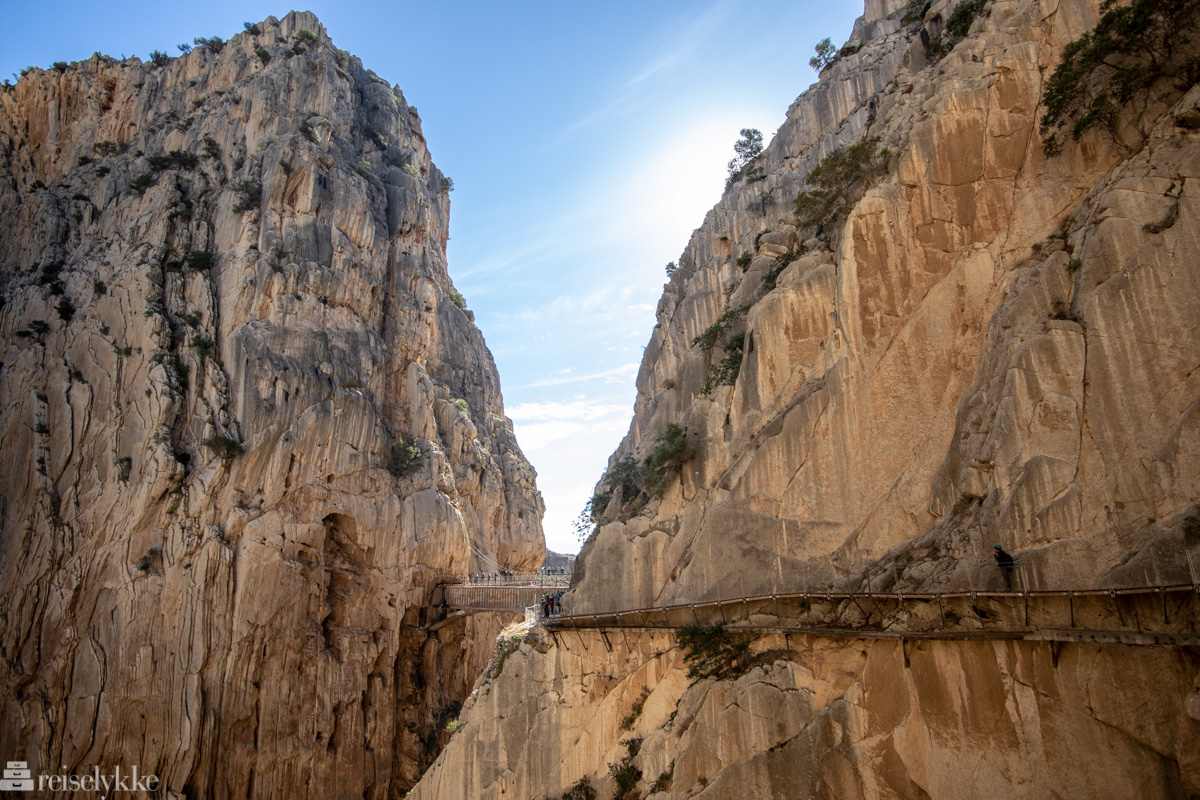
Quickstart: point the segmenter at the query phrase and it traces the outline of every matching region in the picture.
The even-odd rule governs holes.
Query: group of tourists
[[[514,574],[511,570],[501,569],[496,572],[487,572],[470,575],[470,583],[511,583],[514,579]]]
[[[542,616],[549,617],[562,613],[561,597],[564,593],[563,589],[556,592],[543,593],[541,602]]]

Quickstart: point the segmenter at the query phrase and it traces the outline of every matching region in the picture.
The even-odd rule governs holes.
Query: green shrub
[[[208,337],[201,336],[197,336],[192,338],[190,345],[198,354],[202,361],[212,356],[216,350],[216,344],[214,340]]]
[[[195,45],[204,47],[214,53],[220,53],[225,45],[224,41],[221,37],[215,36],[210,38],[202,37],[196,37],[192,40]]]
[[[626,754],[619,762],[609,765],[609,772],[615,782],[615,788],[613,800],[632,800],[636,797],[635,792],[636,784],[642,777],[642,771],[636,767],[634,762],[642,744],[642,738],[632,738],[621,743],[626,749]]]
[[[815,229],[819,235],[845,215],[860,195],[865,179],[876,173],[890,154],[886,148],[878,150],[876,141],[868,139],[846,147],[839,147],[823,159],[806,177],[806,183],[814,188],[798,193],[794,206],[798,224],[802,229]]]
[[[587,777],[583,777],[570,789],[561,796],[561,800],[596,800],[597,794]]]
[[[810,67],[819,73],[834,62],[837,57],[837,50],[828,37],[815,44],[815,55],[809,59],[809,63]]]
[[[102,177],[106,175],[112,170],[107,166],[101,165],[96,168],[95,173],[96,177]]]
[[[261,32],[259,28],[256,24],[249,22],[244,22],[244,30],[249,33],[253,36],[258,36]]]
[[[673,771],[675,764],[675,760],[672,760],[669,768],[660,775],[652,785],[649,790],[651,794],[670,791],[673,777]]]
[[[188,253],[185,259],[186,266],[190,269],[195,270],[206,270],[211,268],[214,264],[215,258],[215,254],[210,251],[193,251]]]
[[[763,276],[763,286],[768,293],[776,288],[778,276],[804,251],[803,245],[799,253],[792,251],[776,258],[772,268]]]
[[[441,190],[448,193],[454,191],[454,183],[452,179],[444,175],[441,180]]]
[[[693,680],[712,678],[719,680],[737,679],[762,661],[751,654],[749,642],[736,640],[720,625],[707,626],[697,625],[682,627],[675,631],[676,644],[683,650],[685,662],[689,665],[688,677]]]
[[[738,258],[736,262],[737,266],[743,271],[747,270],[753,259],[753,254],[749,251],[744,251]]]
[[[667,277],[670,278],[676,272],[678,268],[676,262],[672,261],[666,265],[665,269]]]
[[[56,307],[57,314],[62,321],[70,323],[75,313],[75,307],[68,297],[62,296]]]
[[[261,199],[262,188],[261,183],[249,179],[245,179],[238,183],[234,188],[239,195],[238,199],[234,204],[232,210],[236,213],[241,213],[251,208],[259,206]]]
[[[409,164],[403,167],[403,171],[407,174],[416,179],[421,180],[421,174],[417,167],[413,165]]]
[[[301,134],[310,142],[317,144],[321,142],[320,132],[307,120],[301,124]]]
[[[110,157],[122,151],[123,147],[109,140],[104,140],[93,145],[94,151],[103,157]]]
[[[130,181],[129,190],[139,195],[144,195],[147,189],[155,184],[155,180],[151,173],[147,173],[135,177]]]
[[[704,331],[693,339],[692,346],[699,346],[705,350],[712,350],[737,321],[746,314],[751,306],[745,305],[731,309],[726,309],[718,319]]]
[[[454,305],[463,310],[466,310],[467,306],[465,299],[462,294],[452,287],[449,291],[449,298]]]
[[[925,15],[928,11],[932,4],[929,0],[910,0],[901,19],[901,24],[906,26],[915,22],[923,21]]]
[[[52,63],[52,69],[53,69],[61,73],[66,71],[69,66],[67,62],[63,61],[57,61]]]
[[[29,187],[29,191],[34,191],[47,188],[46,187],[45,183],[39,179],[33,182]]]
[[[221,158],[221,152],[219,144],[209,135],[205,135],[203,141],[203,146],[205,154],[209,159],[218,160]]]
[[[620,724],[620,729],[624,731],[631,731],[643,711],[645,702],[651,693],[651,689],[646,685],[642,690],[637,700],[633,703],[630,714],[623,718]]]
[[[60,260],[43,265],[39,273],[37,280],[38,284],[42,286],[52,286],[57,283],[61,283],[61,272],[64,266]]]
[[[646,460],[647,469],[642,478],[642,487],[647,494],[656,497],[662,496],[668,483],[668,479],[671,474],[680,470],[683,464],[694,456],[694,451],[687,439],[685,430],[677,424],[672,423],[667,425],[663,432],[657,439],[655,448]]]
[[[136,568],[143,572],[148,571],[155,561],[161,557],[161,549],[157,547],[152,547],[136,562]]]
[[[166,64],[169,60],[168,54],[162,51],[155,49],[149,54],[149,60],[154,67],[160,67]]]
[[[455,406],[461,410],[465,411],[469,410],[469,405],[468,401],[462,398],[457,398],[452,401]]]
[[[449,721],[445,727],[445,731],[451,736],[457,733],[462,728],[463,724],[461,720],[456,718]]]
[[[976,18],[983,10],[986,4],[986,0],[965,0],[956,6],[948,19],[943,32],[931,38],[924,48],[928,58],[933,61],[939,60],[952,51],[954,47],[966,37],[972,24]]]
[[[1184,91],[1200,79],[1200,61],[1194,44],[1200,25],[1200,0],[1134,0],[1129,6],[1119,7],[1114,0],[1105,0],[1097,27],[1066,46],[1060,63],[1044,86],[1042,98],[1046,111],[1039,124],[1047,157],[1057,156],[1064,149],[1063,135],[1068,129],[1073,142],[1095,127],[1104,131],[1114,142],[1128,150],[1140,144],[1121,140],[1120,119],[1123,111],[1133,103],[1144,106],[1153,87],[1162,79],[1171,79],[1177,92]]]
[[[235,439],[227,436],[218,434],[211,437],[203,442],[203,444],[224,460],[228,460],[245,453],[243,445]]]
[[[168,153],[149,156],[147,160],[151,170],[158,171],[175,168],[190,170],[195,168],[199,163],[199,157],[187,151],[173,150]]]
[[[740,131],[740,137],[734,144],[735,156],[728,164],[728,180],[733,181],[742,170],[761,155],[763,148],[763,135],[759,130],[751,128],[745,128]]]
[[[416,466],[423,454],[422,450],[416,437],[409,439],[402,438],[394,443],[390,451],[388,469],[394,476],[399,477],[405,474]]]
[[[265,47],[260,44],[256,44],[255,48],[255,52],[261,63],[265,66],[271,61],[271,54]]]
[[[721,385],[733,385],[740,373],[740,367],[743,359],[745,334],[739,333],[732,337],[724,348],[726,354],[721,360],[710,367],[706,382],[699,393],[706,396]]]
[[[106,295],[107,287],[106,283],[100,280],[93,280],[93,291],[95,295],[100,296]]]

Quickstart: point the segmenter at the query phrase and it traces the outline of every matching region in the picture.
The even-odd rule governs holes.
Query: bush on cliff
[[[890,153],[887,148],[879,149],[876,140],[868,139],[849,146],[837,148],[822,160],[806,177],[806,181],[812,188],[798,194],[794,203],[798,226],[803,229],[813,229],[818,236],[825,233],[839,220],[846,215],[865,190],[868,179],[878,174]]]
[[[1137,131],[1138,141],[1125,141],[1121,121],[1132,105],[1135,111],[1144,111],[1155,85],[1167,78],[1178,92],[1186,91],[1200,79],[1200,54],[1196,43],[1200,32],[1200,0],[1135,0],[1129,6],[1118,7],[1115,0],[1105,0],[1097,27],[1065,46],[1061,62],[1045,85],[1042,98],[1046,111],[1039,124],[1047,157],[1059,155],[1064,147],[1063,137],[1069,130],[1070,138],[1076,142],[1091,129],[1102,129],[1119,147],[1132,152],[1144,137],[1144,131]]]

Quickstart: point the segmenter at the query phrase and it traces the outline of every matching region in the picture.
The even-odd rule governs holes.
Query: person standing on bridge
[[[994,548],[993,554],[999,568],[1001,569],[1007,590],[1012,590],[1012,573],[1014,569],[1015,563],[1014,559],[1011,555],[1004,551],[1001,545],[997,544]]]

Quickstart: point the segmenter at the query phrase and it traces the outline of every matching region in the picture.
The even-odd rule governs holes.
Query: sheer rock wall
[[[990,0],[965,39],[938,63],[930,63],[921,40],[940,32],[955,3],[935,2],[918,24],[902,25],[903,3],[869,0],[844,53],[797,102],[752,172],[734,183],[696,231],[663,294],[640,372],[634,420],[613,460],[646,458],[669,423],[682,425],[695,452],[657,500],[622,508],[618,491],[575,565],[575,585],[563,600],[567,612],[627,609],[831,586],[901,591],[1003,588],[990,548],[998,542],[1017,556],[1017,588],[1068,588],[1190,582],[1200,564],[1200,336],[1200,206],[1193,196],[1200,164],[1200,88],[1159,87],[1141,117],[1124,120],[1147,131],[1146,145],[1128,154],[1097,134],[1048,161],[1037,130],[1040,94],[1065,45],[1096,24],[1100,5],[1086,0]],[[417,786],[416,798],[559,798],[582,777],[608,798],[629,739],[642,736],[635,796],[649,798],[1200,797],[1200,663],[1190,648],[1040,643],[912,642],[759,636],[751,647],[774,656],[736,680],[692,682],[671,635],[613,631],[534,635],[466,705],[464,726]],[[835,148],[869,136],[891,151],[877,177],[849,189],[860,196],[824,245],[797,231],[791,205],[810,171]],[[735,384],[701,395],[711,365],[724,355],[692,345],[726,310],[744,307],[744,350]],[[644,687],[651,690],[639,715],[632,713]]]
[[[1139,124],[1150,133],[1145,146],[1129,155],[1097,133],[1053,160],[1045,158],[1037,128],[1040,93],[1064,46],[1095,23],[1097,8],[1084,1],[991,0],[964,40],[939,63],[928,63],[920,32],[936,33],[954,3],[934,3],[922,25],[901,26],[901,11],[860,19],[845,54],[796,103],[760,161],[761,179],[735,183],[696,231],[666,287],[639,375],[635,418],[614,459],[647,457],[667,424],[682,424],[696,453],[663,495],[632,515],[613,504],[581,554],[575,590],[564,603],[580,612],[799,589],[851,581],[900,561],[899,585],[984,588],[999,580],[990,555],[994,543],[1017,555],[1025,586],[1059,588],[1189,579],[1181,527],[1200,499],[1199,274],[1186,266],[1200,254],[1196,203],[1189,195],[1200,158],[1193,118],[1200,93],[1158,90]],[[891,153],[827,245],[801,241],[791,204],[809,172],[835,148],[870,136]],[[711,365],[724,355],[692,344],[725,310],[749,307],[734,329],[746,335],[737,383],[700,394]],[[782,256],[784,265],[771,289],[763,281]]]
[[[436,751],[444,722],[466,695],[490,653],[498,621],[478,618],[423,634],[423,608],[438,577],[492,568],[533,569],[543,560],[542,501],[504,413],[496,368],[470,313],[455,305],[445,259],[449,197],[443,176],[431,162],[417,114],[398,91],[332,44],[312,14],[296,13],[159,64],[102,57],[28,75],[0,93],[0,448],[0,651],[1,751],[36,770],[136,764],[179,797],[389,797],[412,784]],[[393,443],[415,440],[413,464],[392,463]]]

